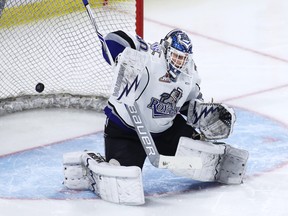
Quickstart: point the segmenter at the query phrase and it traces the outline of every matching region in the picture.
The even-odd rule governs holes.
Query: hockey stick
[[[136,131],[138,135],[142,145],[146,153],[148,158],[152,165],[158,168],[184,169],[202,169],[202,160],[198,157],[182,157],[168,156],[160,155],[157,149],[153,139],[144,122],[136,102],[135,101],[133,106],[125,105],[126,109],[130,116]],[[104,51],[107,55],[111,64],[111,65],[115,65],[103,35],[99,32],[95,17],[90,7],[88,0],[83,0],[83,3],[86,8],[88,15],[102,45]]]
[[[82,0],[87,12],[90,19],[93,27],[94,27],[98,37],[102,45],[104,51],[107,55],[112,66],[114,63],[114,62],[111,54],[109,50],[105,40],[102,34],[99,32],[95,17],[93,12],[92,11],[90,6],[88,0]]]
[[[182,169],[202,169],[202,160],[198,157],[170,156],[161,155],[158,151],[153,139],[145,124],[138,106],[137,102],[132,106],[125,105],[127,110],[134,125],[134,127],[142,144],[145,151],[151,164],[156,167],[159,168]]]

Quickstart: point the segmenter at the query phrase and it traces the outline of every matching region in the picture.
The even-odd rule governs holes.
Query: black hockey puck
[[[35,90],[39,93],[43,92],[44,88],[45,87],[43,83],[38,83],[35,88]]]

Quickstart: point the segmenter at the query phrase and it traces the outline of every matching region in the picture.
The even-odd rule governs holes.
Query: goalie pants
[[[115,159],[123,166],[137,166],[142,169],[146,158],[146,154],[136,132],[134,131],[129,131],[122,128],[111,120],[107,119],[107,123],[105,127],[104,133],[105,145],[105,156],[108,163],[111,158]],[[151,134],[154,140],[156,146],[160,154],[165,155],[174,156],[178,145],[179,139],[182,136],[191,138],[198,134],[195,129],[190,126],[186,124],[186,121],[179,113],[174,120],[174,122],[172,126],[164,132],[155,134]]]

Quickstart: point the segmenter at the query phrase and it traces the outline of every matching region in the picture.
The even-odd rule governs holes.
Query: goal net
[[[0,115],[17,111],[35,108],[64,107],[72,107],[88,109],[102,109],[109,94],[110,85],[112,78],[112,72],[110,67],[105,61],[102,56],[100,43],[83,4],[81,0],[0,0]],[[109,32],[120,29],[136,32],[142,36],[143,32],[143,0],[89,0],[90,5],[95,15],[100,32],[104,35]],[[40,88],[42,83],[44,86],[44,90]],[[36,92],[36,86],[40,91]]]

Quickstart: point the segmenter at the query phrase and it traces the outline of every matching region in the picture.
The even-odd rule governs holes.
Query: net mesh
[[[112,77],[111,68],[102,57],[101,48],[100,43],[83,4],[81,0],[0,0],[0,54],[1,58],[0,63],[0,101],[4,110],[4,100],[10,104],[15,99],[23,97],[26,99],[32,97],[45,98],[45,96],[58,95],[82,96],[101,97],[108,97]],[[136,0],[90,0],[89,3],[95,15],[100,32],[104,35],[110,31],[121,29],[135,32],[136,8]],[[44,83],[44,90],[39,93],[34,89],[38,83]]]

